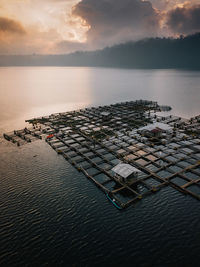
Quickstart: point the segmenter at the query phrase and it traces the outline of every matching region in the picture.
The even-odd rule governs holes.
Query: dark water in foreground
[[[163,189],[158,193],[143,200],[122,212],[114,208],[101,191],[70,165],[43,141],[39,141],[18,148],[0,138],[0,266],[125,266],[200,266],[200,202],[169,187]],[[138,76],[138,82],[147,75],[146,84],[150,78],[150,73],[131,73],[123,71],[119,77],[120,70],[87,70],[87,75],[83,74],[76,83],[72,76],[76,77],[78,69],[70,69],[71,83],[86,85],[92,83],[100,87],[101,76],[103,71],[109,81],[110,75],[116,76],[116,83],[113,84],[112,91],[113,96],[106,97],[98,92],[99,97],[88,98],[93,92],[88,93],[82,92],[83,99],[72,91],[68,90],[69,97],[66,102],[54,94],[55,102],[58,106],[47,105],[46,101],[53,102],[53,93],[49,88],[50,99],[43,96],[39,96],[30,87],[34,88],[35,82],[47,91],[47,82],[44,77],[44,72],[48,73],[47,69],[41,70],[41,78],[34,68],[17,70],[9,69],[10,79],[3,82],[0,86],[1,94],[4,98],[1,104],[1,131],[18,126],[21,127],[21,117],[29,115],[33,116],[38,111],[55,112],[53,108],[76,107],[83,105],[103,104],[103,97],[107,102],[124,101],[122,92],[114,92],[114,86],[118,87],[120,76],[129,97],[134,96],[129,87],[125,82],[125,78]],[[182,83],[186,85],[191,84],[190,90],[197,94],[189,97],[188,100],[199,99],[198,83],[200,79],[196,72],[189,73],[163,72],[156,79],[164,80],[159,84],[166,84],[166,80],[174,86],[172,78],[176,80],[176,84]],[[9,103],[10,85],[12,79],[16,86],[15,90],[21,86],[25,93],[25,84],[28,91],[25,98],[19,96],[16,91]],[[200,113],[200,107],[194,103],[191,109],[186,105],[186,110],[193,110],[194,115]],[[61,83],[61,76],[55,78],[51,73],[50,77],[55,81],[49,84],[53,86]],[[31,103],[29,94],[41,101]],[[136,98],[148,98],[136,91]],[[177,112],[181,110],[181,105],[176,94],[178,106]],[[68,99],[77,95],[78,102]],[[66,88],[71,87],[69,82],[64,81]],[[5,73],[0,69],[0,76],[5,77]],[[163,99],[163,104],[170,104],[168,100]],[[2,103],[10,108],[3,109]],[[186,81],[178,81],[183,76]],[[4,91],[6,83],[9,89]],[[186,102],[187,96],[181,96]],[[27,72],[23,76],[21,71]],[[103,79],[101,86],[105,84]],[[131,84],[130,79],[126,82]],[[172,98],[172,103],[176,102]]]

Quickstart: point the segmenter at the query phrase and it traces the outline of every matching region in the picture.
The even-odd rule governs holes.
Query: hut
[[[102,119],[107,120],[111,118],[111,113],[106,111],[101,112],[100,114],[102,118]]]
[[[129,164],[121,163],[117,164],[113,169],[112,167],[112,170],[115,174],[118,179],[123,182],[128,182],[134,178],[137,178],[139,173],[141,172],[140,170]]]
[[[147,137],[154,137],[158,138],[162,137],[163,134],[168,133],[168,134],[172,132],[173,128],[167,124],[163,123],[155,122],[157,123],[150,124],[146,126],[139,129],[138,130],[139,133]]]

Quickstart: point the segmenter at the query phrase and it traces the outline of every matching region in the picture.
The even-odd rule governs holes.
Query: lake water
[[[200,258],[200,206],[198,201],[188,196],[183,195],[172,188],[168,187],[163,189],[155,195],[149,197],[122,212],[118,211],[95,186],[79,173],[66,161],[54,151],[43,141],[38,141],[18,148],[0,137],[0,266],[124,266],[199,266]],[[187,118],[200,114],[200,72],[171,70],[132,70],[89,68],[0,68],[0,134],[6,131],[23,128],[25,119],[90,106],[104,105],[127,100],[146,99],[156,100],[161,104],[169,105],[173,107],[172,113]]]
[[[7,129],[12,129],[21,126],[25,119],[31,118],[37,116],[76,109],[82,107],[101,105],[130,100],[143,99],[155,100],[162,104],[172,105],[173,113],[179,116],[185,117],[189,117],[200,114],[200,107],[199,103],[200,97],[200,72],[190,71],[164,70],[128,70],[118,69],[84,68],[34,67],[24,68],[0,68],[0,130]]]

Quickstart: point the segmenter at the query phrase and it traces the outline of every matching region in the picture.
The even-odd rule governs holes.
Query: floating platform
[[[114,105],[95,107],[78,110],[71,112],[59,113],[44,117],[36,118],[26,121],[33,125],[41,133],[35,137],[39,138],[44,134],[47,143],[59,154],[60,154],[99,188],[103,191],[116,208],[123,209],[141,200],[149,195],[155,194],[164,187],[171,186],[180,192],[200,200],[200,141],[199,137],[200,133],[200,116],[188,120],[175,116],[158,116],[157,112],[171,109],[166,106],[159,106],[156,102],[144,100],[139,100],[114,104]],[[124,181],[111,170],[119,163],[126,163],[138,169],[138,177],[128,182]],[[17,136],[28,142],[28,136],[33,134],[33,132],[24,133],[24,131],[13,135],[4,134],[5,138],[12,141]],[[144,127],[150,125],[156,128]]]
[[[10,141],[18,146],[25,145],[23,144],[30,143],[39,139],[42,139],[43,132],[42,129],[44,129],[40,126],[32,126],[34,127],[26,128],[25,128],[21,130],[14,130],[14,131],[9,133],[5,133],[3,134],[4,138],[8,141]]]

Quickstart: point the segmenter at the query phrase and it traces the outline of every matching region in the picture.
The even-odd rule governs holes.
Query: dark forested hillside
[[[172,38],[155,38],[145,39],[140,41],[121,44],[95,51],[87,52],[77,52],[65,55],[30,55],[0,56],[0,66],[94,66],[109,67],[132,68],[179,68],[200,69],[200,33],[184,37],[180,37],[176,39]]]

